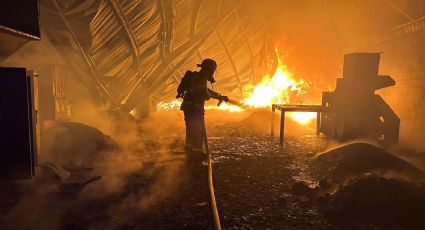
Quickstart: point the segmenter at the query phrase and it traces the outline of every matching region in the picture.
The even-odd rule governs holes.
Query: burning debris
[[[303,102],[303,96],[306,92],[310,86],[309,83],[305,82],[303,79],[297,80],[293,75],[288,69],[288,68],[278,56],[278,65],[275,73],[271,76],[266,75],[258,84],[254,86],[250,86],[246,88],[247,95],[243,102],[245,104],[251,107],[256,108],[264,108],[271,107],[272,104],[282,104],[295,103],[295,102],[299,104]],[[276,49],[276,55],[278,55],[278,51]]]

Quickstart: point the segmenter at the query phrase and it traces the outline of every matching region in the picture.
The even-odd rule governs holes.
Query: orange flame
[[[215,105],[205,105],[205,110],[220,110],[232,112],[239,112],[244,110],[238,106],[229,104],[225,102],[223,102],[219,105],[221,106]],[[156,107],[159,110],[165,110],[167,111],[172,110],[176,110],[180,109],[182,102],[183,101],[175,99],[172,101],[167,103],[163,102],[159,102]]]
[[[270,107],[271,109],[272,104],[279,104],[300,103],[309,86],[303,79],[296,80],[285,64],[278,57],[278,66],[273,76],[266,75],[256,86],[249,86],[245,88],[244,92],[252,92],[247,94],[247,98],[240,102],[251,108],[265,108]],[[294,112],[292,113],[288,113],[288,117],[302,125],[310,124],[316,117],[316,113],[304,112]],[[206,105],[205,110],[221,110],[233,112],[239,112],[244,110],[240,107],[224,103],[219,106]],[[179,109],[181,104],[181,100],[174,100],[168,103],[160,102],[157,106],[158,109],[163,110],[168,110]]]
[[[288,69],[279,57],[278,59],[278,67],[273,76],[266,76],[252,89],[252,93],[242,102],[248,106],[256,108],[261,108],[270,107],[274,104],[287,104],[296,102],[299,103],[309,86],[303,79],[299,80],[295,80],[292,73]],[[316,113],[304,112],[296,112],[288,114],[289,117],[300,124],[305,125],[311,123],[316,117]]]
[[[175,99],[172,101],[167,103],[165,102],[159,102],[156,106],[157,109],[160,110],[165,110],[167,111],[172,110],[176,110],[180,109],[180,108],[182,101],[180,100]]]
[[[286,66],[280,64],[275,73],[272,77],[266,76],[262,79],[258,85],[254,87],[252,94],[246,99],[242,102],[249,106],[257,108],[264,107],[269,107],[273,104],[286,104],[289,100],[289,92],[297,90],[299,83],[292,79],[292,74],[287,71]]]

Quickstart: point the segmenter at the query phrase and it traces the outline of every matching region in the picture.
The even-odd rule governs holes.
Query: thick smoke
[[[61,152],[45,151],[41,159],[63,159],[58,166],[63,166],[71,172],[70,178],[76,175],[84,177],[101,175],[101,179],[89,184],[82,190],[74,194],[70,200],[68,191],[63,191],[61,185],[45,178],[45,172],[38,173],[35,179],[26,186],[20,185],[23,194],[19,199],[19,203],[2,219],[3,225],[13,228],[37,225],[42,229],[51,229],[60,228],[66,221],[66,215],[70,210],[94,203],[104,202],[106,198],[115,202],[106,206],[104,212],[108,212],[110,223],[116,223],[121,219],[131,220],[136,215],[148,210],[175,193],[184,177],[183,170],[185,162],[184,157],[174,153],[183,142],[183,126],[181,114],[174,112],[159,112],[140,122],[125,116],[111,118],[110,115],[95,106],[85,108],[85,116],[76,116],[75,122],[83,122],[87,125],[95,127],[103,133],[108,134],[114,141],[118,148],[107,151],[95,151],[97,148],[90,148],[91,152],[86,151],[86,147],[92,145],[90,136],[86,136],[88,142],[84,143],[84,138],[79,139],[81,143],[69,143],[64,145]],[[68,130],[66,134],[72,139],[72,135],[86,135],[80,132],[76,133]],[[129,191],[132,184],[144,184],[134,191]],[[70,154],[71,156],[59,158],[46,155],[47,154],[57,154],[63,156]],[[79,154],[68,150],[77,151],[79,147],[84,154]],[[57,136],[52,135],[50,141],[56,141]],[[24,216],[28,218],[24,221],[17,221]],[[50,200],[49,196],[56,196]],[[72,206],[78,203],[78,207]]]

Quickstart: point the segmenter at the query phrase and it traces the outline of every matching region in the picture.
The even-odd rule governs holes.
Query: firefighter
[[[203,149],[203,145],[206,140],[205,132],[204,115],[205,111],[204,106],[205,101],[214,98],[223,101],[228,101],[228,98],[208,89],[207,84],[209,80],[210,84],[215,83],[214,75],[217,68],[217,65],[215,61],[211,59],[204,59],[201,64],[196,65],[201,68],[200,71],[187,71],[181,81],[177,89],[177,94],[176,98],[184,98],[180,109],[184,112],[184,117],[186,129],[186,134],[185,151],[192,153],[204,153]]]

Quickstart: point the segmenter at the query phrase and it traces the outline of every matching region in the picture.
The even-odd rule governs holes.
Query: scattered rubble
[[[223,128],[211,130],[210,149],[213,154],[214,183],[218,207],[223,229],[364,229],[420,228],[424,223],[420,215],[425,213],[425,185],[411,183],[413,179],[422,178],[423,172],[406,162],[375,146],[359,143],[328,151],[316,157],[317,152],[322,151],[328,143],[326,139],[312,135],[299,137],[286,136],[285,145],[281,146],[269,136],[253,132],[248,128],[234,123]],[[199,164],[200,159],[192,159],[182,156],[177,160],[153,162],[147,162],[144,158],[137,159],[146,163],[143,168],[122,176],[122,187],[115,192],[97,196],[97,189],[89,190],[108,180],[106,175],[101,181],[83,190],[79,196],[68,196],[79,192],[86,184],[101,179],[86,168],[80,168],[77,172],[71,167],[61,167],[51,163],[42,164],[42,167],[52,186],[48,192],[55,195],[39,199],[49,205],[57,205],[66,204],[58,215],[58,226],[67,229],[92,228],[137,228],[156,229],[196,228],[201,229],[212,228],[210,219],[206,178],[205,165]],[[0,192],[4,198],[0,202],[4,207],[0,212],[3,216],[20,201],[16,196],[0,186]],[[149,198],[159,191],[171,194],[161,197],[146,208],[140,209],[141,198]],[[166,190],[156,184],[160,178],[165,179],[164,183],[177,183]],[[107,136],[93,129],[94,140],[109,140]],[[169,175],[161,174],[171,167],[181,168]],[[82,199],[89,191],[94,192],[94,199],[90,196]],[[65,149],[56,153],[69,154]],[[409,182],[399,178],[408,178]],[[90,147],[91,151],[97,149]]]
[[[228,126],[220,130],[221,134],[216,135],[224,138],[210,138],[211,143],[210,147],[213,152],[214,166],[214,184],[219,212],[223,229],[335,229],[325,220],[323,212],[318,211],[314,203],[299,197],[293,193],[308,197],[310,192],[315,192],[309,185],[294,178],[303,178],[304,170],[308,171],[308,163],[316,153],[322,149],[324,142],[315,136],[301,137],[288,136],[285,140],[285,147],[281,146],[268,135],[259,135],[245,130],[245,126]]]

